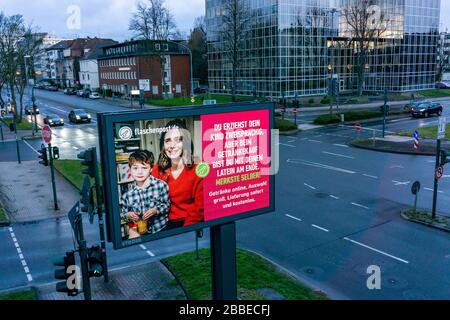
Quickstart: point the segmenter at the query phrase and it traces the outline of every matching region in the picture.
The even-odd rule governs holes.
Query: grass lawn
[[[434,89],[432,90],[420,91],[416,93],[427,98],[444,97],[450,96],[450,90],[442,89]]]
[[[213,94],[209,95],[205,94],[196,95],[194,105],[191,101],[191,97],[177,97],[169,99],[146,99],[146,103],[153,105],[160,106],[164,106],[168,107],[173,106],[200,105],[203,105],[202,98],[203,96],[205,100],[216,100],[217,104],[232,103],[232,97],[228,95],[223,95]],[[237,96],[237,102],[253,101],[254,99],[253,97],[245,96]]]
[[[85,167],[81,165],[81,161],[77,160],[54,160],[55,169],[69,180],[73,184],[80,190],[82,189],[84,176],[80,171]],[[93,178],[90,182],[93,183]]]
[[[28,122],[29,121],[25,118],[23,118],[21,123],[17,123],[17,130],[30,130],[34,129],[34,127],[32,123]],[[8,126],[11,124],[9,123],[13,123],[13,119],[3,119],[2,121]]]
[[[247,300],[265,300],[264,296],[257,292],[257,289],[266,288],[270,288],[281,294],[289,300],[325,300],[327,297],[306,287],[295,279],[278,271],[275,266],[266,260],[252,253],[241,249],[237,249],[237,275],[238,295],[240,299]],[[210,300],[212,296],[211,289],[211,272],[210,249],[203,249],[199,251],[199,258],[197,261],[195,252],[187,253],[167,258],[162,260],[163,263],[169,266],[188,294],[190,299],[197,300]]]
[[[0,207],[0,223],[3,223],[8,221],[6,214],[4,209]]]
[[[437,137],[437,133],[438,127],[436,126],[429,126],[431,127],[426,127],[418,129],[417,130],[420,134],[420,138],[432,139],[436,139]],[[413,135],[414,130],[412,131],[405,131],[397,133],[398,135],[412,137]],[[450,140],[450,124],[447,124],[446,129],[446,134],[445,138],[446,140]]]
[[[0,300],[37,300],[37,298],[35,292],[31,290],[23,290],[25,291],[21,291],[7,294],[0,294]]]

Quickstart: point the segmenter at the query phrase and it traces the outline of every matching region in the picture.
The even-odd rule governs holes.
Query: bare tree
[[[129,23],[129,30],[135,32],[135,35],[139,38],[147,40],[167,40],[177,35],[178,31],[172,14],[169,9],[165,5],[165,0],[148,0],[145,2],[139,2],[136,10],[133,14]]]
[[[238,70],[242,62],[244,55],[243,50],[249,29],[250,15],[250,10],[246,0],[225,0],[223,4],[223,13],[222,18],[223,23],[222,28],[223,46],[224,54],[231,65],[232,69],[232,102],[236,101],[236,94]]]
[[[371,0],[349,0],[346,6],[342,7],[342,13],[348,28],[346,31],[351,39],[350,45],[354,45],[357,51],[356,56],[358,83],[358,95],[362,95],[365,82],[365,66],[369,51],[376,39],[382,37],[387,28],[388,22],[388,16],[384,13],[382,11],[380,7],[376,5],[377,1]]]
[[[188,45],[192,52],[193,66],[193,74],[194,78],[199,78],[202,83],[207,83],[208,79],[208,70],[207,51],[207,47],[206,28],[204,20],[204,15],[195,19],[194,27],[190,34]]]

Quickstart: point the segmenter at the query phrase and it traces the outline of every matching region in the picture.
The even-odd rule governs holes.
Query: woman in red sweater
[[[190,132],[186,128],[185,123],[181,120],[173,120],[165,126],[170,129],[162,134],[160,140],[160,149],[161,151],[157,165],[153,167],[152,174],[154,177],[164,181],[168,184],[171,207],[169,213],[169,221],[166,230],[195,224],[204,221],[203,192],[203,180],[197,176],[195,171],[196,165],[193,160],[193,145]]]

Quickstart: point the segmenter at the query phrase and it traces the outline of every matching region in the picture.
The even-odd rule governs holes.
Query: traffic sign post
[[[444,173],[444,168],[443,166],[439,166],[436,170],[435,174],[435,178],[438,180],[440,180],[442,177]]]
[[[294,117],[294,121],[297,126],[297,116],[298,110],[299,109],[295,108],[293,110]]]
[[[359,135],[362,129],[362,127],[360,123],[356,123],[355,126],[356,133],[357,139],[359,139]]]
[[[51,126],[45,125],[42,129],[41,134],[43,139],[45,143],[50,144],[52,139],[52,131],[50,127]]]
[[[437,177],[437,173],[441,164],[440,165],[441,145],[441,140],[437,138],[436,158],[435,170],[434,185],[433,195],[432,214],[432,219],[435,219],[436,215],[437,198],[438,184],[439,179]]]
[[[446,130],[446,118],[444,117],[440,117],[439,120],[438,131],[438,135],[437,139],[443,139],[445,138]]]

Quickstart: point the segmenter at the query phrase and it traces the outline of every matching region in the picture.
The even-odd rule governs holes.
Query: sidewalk
[[[183,290],[174,277],[161,262],[157,261],[137,266],[120,269],[109,273],[109,283],[104,283],[103,278],[91,278],[91,284],[92,300],[186,300],[186,296]],[[37,287],[38,300],[84,300],[84,295],[80,294],[76,297],[69,297],[64,293],[58,293],[55,288],[55,284],[50,284]]]
[[[0,162],[0,200],[3,204],[12,223],[26,222],[46,219],[50,218],[65,217],[76,202],[80,199],[79,192],[64,178],[55,170],[55,180],[59,210],[54,210],[53,194],[51,180],[50,168],[42,165],[37,161],[26,161],[19,165],[17,162]]]

